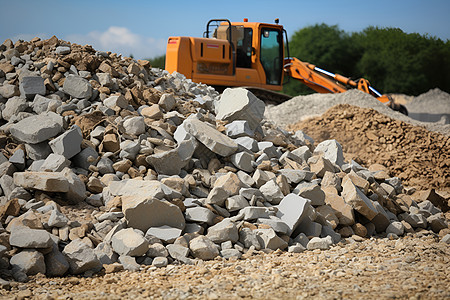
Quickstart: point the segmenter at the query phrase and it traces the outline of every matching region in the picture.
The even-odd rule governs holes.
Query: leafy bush
[[[150,61],[152,67],[157,68],[165,69],[165,60],[166,56],[164,55],[160,56],[159,56],[146,60]]]

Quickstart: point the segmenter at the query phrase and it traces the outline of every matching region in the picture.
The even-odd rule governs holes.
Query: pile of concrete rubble
[[[173,263],[195,264],[197,260],[250,256],[257,251],[285,250],[291,252],[328,248],[346,238],[378,236],[396,238],[414,230],[428,229],[438,233],[449,229],[443,214],[448,208],[436,194],[429,195],[428,200],[418,203],[410,196],[413,191],[404,187],[398,178],[389,178],[383,166],[374,165],[367,169],[354,162],[345,163],[340,145],[335,139],[316,144],[300,131],[292,134],[280,130],[263,120],[265,104],[245,89],[227,89],[221,96],[211,87],[195,84],[180,74],[152,69],[148,61],[139,61],[65,42],[54,38],[42,41],[37,38],[29,42],[7,40],[0,47],[0,93],[1,127],[0,182],[1,190],[0,277],[26,281],[27,276],[42,273],[51,276],[83,274],[87,276],[101,271],[138,270],[145,265],[160,267]],[[62,210],[67,206],[77,207],[82,203],[94,208],[91,219],[70,219]]]

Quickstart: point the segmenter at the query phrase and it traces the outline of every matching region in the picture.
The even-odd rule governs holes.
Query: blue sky
[[[0,0],[0,43],[9,38],[15,41],[19,39],[28,40],[36,36],[44,39],[55,35],[59,38],[73,43],[93,45],[95,49],[119,53],[127,56],[133,54],[135,58],[148,58],[163,54],[168,36],[202,36],[208,19],[217,18],[227,18],[233,21],[240,21],[244,18],[254,21],[271,23],[277,17],[290,35],[303,27],[320,23],[335,25],[348,32],[359,31],[369,26],[390,27],[397,27],[408,33],[416,32],[422,34],[428,34],[446,40],[450,39],[450,0],[377,0],[373,1],[337,0],[257,1],[196,1],[164,0],[154,1],[132,0],[125,1],[111,0],[107,1],[67,0]]]

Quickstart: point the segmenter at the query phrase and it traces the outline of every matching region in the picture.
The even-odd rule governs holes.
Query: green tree
[[[313,26],[308,26],[294,33],[290,40],[290,56],[296,57],[304,62],[308,62],[333,73],[337,73],[356,79],[363,77],[369,80],[374,87],[382,93],[401,93],[416,95],[437,87],[450,93],[450,40],[445,42],[435,37],[414,33],[408,34],[397,28],[387,28],[369,27],[362,31],[350,34],[341,30],[335,25],[318,24]],[[294,79],[283,87],[283,92],[293,95],[312,93],[313,91]]]
[[[164,55],[160,55],[162,56],[157,56],[153,58],[147,59],[151,63],[152,67],[157,68],[165,69],[165,60],[166,56]]]

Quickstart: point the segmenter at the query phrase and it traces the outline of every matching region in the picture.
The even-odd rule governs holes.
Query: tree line
[[[431,35],[421,35],[417,33],[406,33],[397,28],[389,28],[369,27],[360,32],[349,33],[342,30],[336,25],[331,26],[323,23],[302,28],[294,33],[289,39],[290,56],[296,57],[302,61],[311,63],[328,71],[356,79],[363,77],[369,80],[372,85],[382,93],[402,93],[410,95],[418,95],[436,87],[450,93],[450,40],[444,41]],[[283,89],[284,93],[292,95],[306,94],[315,92],[295,80],[288,80]],[[164,67],[164,55],[150,60],[155,67]]]

